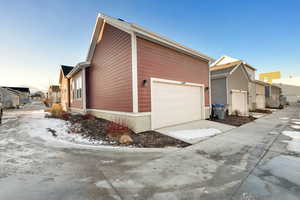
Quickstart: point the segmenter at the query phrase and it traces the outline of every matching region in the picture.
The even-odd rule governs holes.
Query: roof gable
[[[86,60],[86,62],[91,62],[92,57],[94,53],[95,47],[102,29],[102,28],[106,22],[107,23],[120,29],[133,35],[134,34],[148,40],[159,43],[166,46],[171,47],[178,50],[182,52],[202,59],[202,60],[209,61],[213,60],[213,59],[199,52],[184,46],[174,41],[168,39],[150,31],[143,28],[135,24],[129,23],[123,20],[113,18],[103,14],[99,14],[97,18],[92,37]]]
[[[252,70],[256,71],[256,68],[255,68],[247,63],[243,61],[240,59],[233,58],[228,56],[221,56],[220,58],[215,61],[215,62],[211,64],[212,67],[221,66],[232,63],[237,62],[241,62],[245,64],[245,68],[246,67]]]
[[[30,93],[30,92],[29,88],[23,87],[2,87],[5,88],[10,89],[20,92]]]
[[[61,65],[61,68],[64,76],[66,77],[69,72],[74,68],[73,66]]]

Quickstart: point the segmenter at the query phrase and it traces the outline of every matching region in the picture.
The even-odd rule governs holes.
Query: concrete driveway
[[[199,121],[195,121],[187,123],[171,126],[155,130],[161,133],[172,137],[186,142],[191,144],[195,144],[209,137],[217,135],[226,132],[235,128],[237,128],[236,127],[220,123],[207,120],[197,120]]]

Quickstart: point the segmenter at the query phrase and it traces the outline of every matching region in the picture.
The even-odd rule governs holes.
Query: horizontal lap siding
[[[131,35],[116,28],[108,24],[105,24],[102,40],[96,45],[95,52],[93,56],[91,67],[87,68],[87,106],[91,109],[97,109],[117,111],[128,112],[132,112],[132,76],[131,63],[132,65],[131,56]]]
[[[159,78],[180,81],[190,82],[194,83],[203,84],[206,86],[209,86],[209,67],[207,62],[201,60],[187,55],[166,47],[160,45],[146,40],[141,38],[137,37],[138,73],[138,94],[139,112],[151,112],[151,97],[150,84],[149,84],[145,87],[142,86],[143,80],[148,80],[149,83],[151,77],[155,78]],[[209,106],[209,93],[207,90],[205,93],[205,104]]]

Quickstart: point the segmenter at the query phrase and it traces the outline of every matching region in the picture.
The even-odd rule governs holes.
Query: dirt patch
[[[75,115],[65,114],[59,118],[68,121],[72,124],[68,133],[80,134],[87,138],[91,140],[96,140],[103,141],[107,142],[107,144],[115,146],[128,146],[142,148],[153,148],[174,147],[178,147],[180,148],[189,146],[190,144],[184,142],[174,138],[167,136],[155,131],[148,131],[140,133],[136,133],[126,127],[102,118],[97,118],[91,115],[83,115],[77,114]],[[120,137],[123,135],[129,136],[133,141],[125,145],[120,143]],[[119,130],[120,134],[112,135],[110,129],[114,129]]]
[[[272,114],[272,111],[270,110],[257,109],[251,112],[259,113],[268,114]]]
[[[212,121],[214,121],[230,125],[239,127],[240,126],[244,125],[245,124],[253,121],[257,119],[257,118],[250,116],[249,117],[245,116],[240,116],[230,115],[226,117],[227,118],[223,120],[217,119],[212,119]]]

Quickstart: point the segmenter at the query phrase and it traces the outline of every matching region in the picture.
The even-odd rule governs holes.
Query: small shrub
[[[63,112],[61,116],[61,119],[66,120],[66,121],[70,119],[70,114],[71,113]]]
[[[105,128],[107,135],[112,136],[117,136],[122,135],[129,132],[129,128],[127,126],[121,125],[117,123],[113,122],[109,122],[106,126]]]
[[[241,113],[239,112],[241,111],[235,110],[233,112],[234,117],[235,116],[240,116]]]
[[[94,118],[96,117],[91,114],[86,114],[81,117],[85,120],[87,120],[96,119]]]
[[[52,116],[54,117],[61,118],[61,117],[63,113],[63,109],[61,105],[59,104],[53,104],[50,113],[51,111]]]

